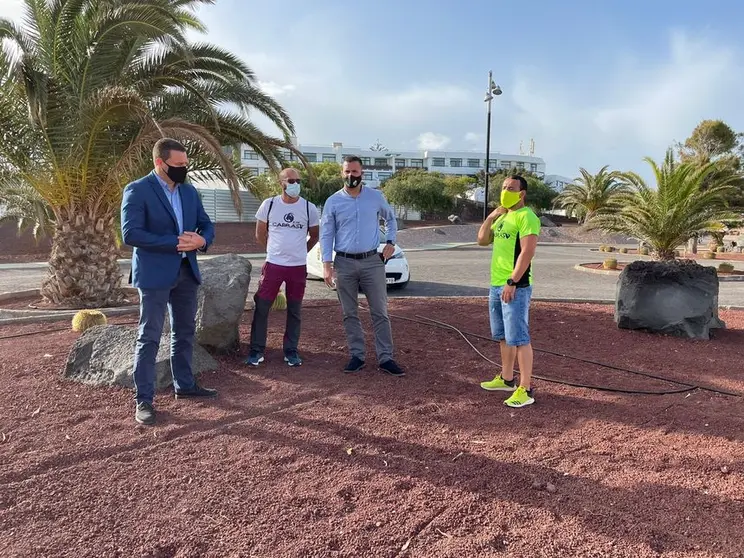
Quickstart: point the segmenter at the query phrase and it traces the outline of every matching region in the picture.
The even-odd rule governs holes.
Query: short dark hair
[[[507,177],[509,178],[507,179],[519,181],[520,185],[520,191],[527,191],[528,187],[528,183],[527,181],[523,176],[514,174]]]
[[[344,162],[349,163],[359,163],[360,166],[364,166],[363,165],[361,158],[355,155],[349,155],[344,157]]]
[[[156,142],[153,148],[153,159],[161,158],[164,161],[168,159],[172,151],[182,152],[185,153],[186,149],[184,145],[178,141],[170,138],[162,138]]]

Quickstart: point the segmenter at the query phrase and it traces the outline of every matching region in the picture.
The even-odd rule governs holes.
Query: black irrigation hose
[[[631,394],[666,395],[682,393],[698,389],[714,393],[736,397],[742,397],[741,394],[698,385],[689,384],[648,373],[629,369],[551,351],[533,348],[534,351],[598,366],[613,370],[641,376],[682,386],[680,389],[659,391],[631,390],[589,385],[550,378],[533,374],[533,377],[545,381],[575,387],[605,391]],[[416,319],[398,315],[390,314],[394,318],[439,328],[452,330],[460,334],[481,357],[493,364],[500,367],[500,365],[487,358],[474,347],[467,337],[472,337],[494,343],[498,342],[489,337],[470,332],[464,332],[452,325],[423,316],[416,315]]]
[[[533,351],[606,368],[611,370],[628,373],[682,386],[680,389],[659,391],[631,390],[601,386],[597,386],[562,380],[533,374],[534,378],[544,381],[573,387],[628,394],[659,395],[666,395],[683,393],[698,389],[714,393],[736,397],[742,397],[741,394],[698,385],[684,383],[648,373],[616,366],[600,362],[533,347]],[[422,316],[416,315],[416,319],[394,314],[388,314],[394,318],[429,326],[452,330],[459,334],[478,355],[488,362],[500,368],[501,366],[481,353],[467,337],[471,337],[495,343],[495,339],[471,332],[465,332],[450,324]],[[69,330],[69,327],[30,331],[0,337],[3,340],[46,333],[60,332]],[[303,306],[303,309],[338,307],[338,301],[333,303]],[[137,324],[139,320],[123,322],[116,325],[130,325]],[[365,308],[362,302],[358,307]]]

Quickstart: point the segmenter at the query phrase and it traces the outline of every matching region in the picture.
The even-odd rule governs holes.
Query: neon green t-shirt
[[[539,235],[541,224],[536,214],[527,206],[514,211],[510,211],[496,219],[492,225],[493,237],[493,246],[490,277],[492,286],[504,286],[511,275],[521,252],[521,246],[520,239],[529,235]],[[532,285],[531,263],[524,274],[516,284],[519,288]]]

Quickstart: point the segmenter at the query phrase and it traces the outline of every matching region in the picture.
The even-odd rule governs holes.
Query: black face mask
[[[358,187],[361,183],[362,181],[362,177],[360,176],[354,176],[350,175],[345,178],[344,182],[347,188],[354,188]]]
[[[187,167],[176,167],[165,164],[168,168],[166,173],[169,178],[176,184],[184,184],[188,173]]]

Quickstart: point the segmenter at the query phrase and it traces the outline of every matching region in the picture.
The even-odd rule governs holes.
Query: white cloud
[[[417,145],[419,149],[426,150],[438,150],[443,149],[451,143],[451,139],[444,135],[431,132],[426,132],[419,135],[417,139],[418,144]]]
[[[464,135],[464,140],[469,148],[474,149],[478,149],[484,146],[486,134],[482,133],[469,132]]]
[[[647,155],[657,160],[663,158],[666,148],[676,141],[683,141],[701,119],[723,118],[737,130],[744,129],[744,124],[739,107],[740,92],[744,86],[744,66],[740,61],[742,56],[725,45],[676,31],[670,34],[668,51],[661,61],[649,62],[647,57],[639,59],[627,56],[616,66],[609,60],[607,71],[590,82],[570,84],[550,83],[550,87],[545,87],[545,77],[524,71],[518,73],[513,92],[514,102],[519,111],[513,119],[514,128],[522,137],[535,137],[537,153],[545,158],[550,171],[571,176],[576,174],[580,165],[594,172],[606,163],[615,168],[638,170],[648,177],[648,170],[640,160]]]
[[[262,91],[267,94],[273,97],[278,97],[290,93],[296,89],[296,86],[292,84],[286,84],[282,85],[272,81],[268,82],[259,81],[258,84]]]
[[[588,60],[569,76],[558,74],[553,67],[524,67],[516,63],[499,78],[504,94],[494,99],[491,144],[492,152],[518,153],[520,140],[527,146],[534,137],[537,155],[545,159],[548,172],[575,177],[580,165],[594,171],[603,166],[647,172],[641,158],[647,155],[660,159],[669,145],[685,138],[702,118],[723,118],[738,131],[744,131],[744,113],[739,106],[744,83],[744,53],[724,42],[725,35],[705,36],[677,30],[670,33],[664,50],[619,41],[615,57],[594,65]],[[255,72],[263,90],[279,99],[292,117],[301,143],[329,144],[341,140],[345,146],[369,146],[377,139],[391,149],[482,149],[485,143],[486,116],[481,82],[464,83],[433,75],[432,79],[389,77],[388,72],[375,66],[364,44],[355,50],[345,40],[334,9],[314,8],[310,14],[274,19],[271,8],[251,8],[251,33],[246,33],[237,0],[226,0],[198,11],[212,33],[194,38],[214,42],[238,54]],[[17,18],[22,14],[23,0],[0,0],[0,13]],[[400,42],[400,60],[388,60],[390,69],[398,67],[406,56],[406,45]],[[257,118],[257,123],[271,130],[269,121]]]
[[[0,0],[0,13],[3,17],[15,20],[20,20],[25,12],[24,0]]]

